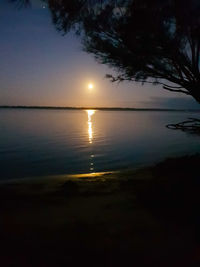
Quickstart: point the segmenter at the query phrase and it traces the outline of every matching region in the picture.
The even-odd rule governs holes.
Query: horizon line
[[[16,105],[0,105],[0,109],[7,108],[20,109],[48,109],[73,110],[113,110],[129,111],[127,110],[134,111],[193,111],[200,112],[200,109],[195,109],[189,108],[185,109],[181,108],[182,109],[166,108],[147,108],[121,107],[85,107],[79,106],[81,107],[62,106],[38,106]]]

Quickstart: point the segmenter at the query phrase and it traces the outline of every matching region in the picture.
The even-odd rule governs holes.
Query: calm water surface
[[[200,150],[200,137],[179,131],[168,130],[165,126],[166,124],[179,122],[190,117],[200,117],[200,113],[145,111],[103,111],[69,110],[41,110],[9,109],[0,109],[0,180],[15,178],[72,173],[83,173],[114,170],[125,168],[134,168],[155,163],[167,157],[198,153]]]

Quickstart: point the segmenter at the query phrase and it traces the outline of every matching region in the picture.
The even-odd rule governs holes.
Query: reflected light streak
[[[89,143],[92,144],[93,136],[92,122],[91,118],[93,117],[91,116],[95,114],[95,110],[86,110],[86,111],[88,115],[88,129]]]

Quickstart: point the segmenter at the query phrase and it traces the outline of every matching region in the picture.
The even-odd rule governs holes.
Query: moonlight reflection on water
[[[92,121],[92,117],[95,113],[97,111],[93,110],[86,110],[88,117],[88,122],[87,120],[88,126],[88,131],[89,143],[92,144],[93,140],[93,132]],[[94,164],[93,160],[94,156],[92,153],[90,156],[90,171],[93,172],[94,172]]]
[[[103,172],[106,171],[118,170],[124,168],[136,168],[153,164],[166,158],[198,153],[200,150],[200,137],[193,135],[189,135],[181,131],[173,131],[165,127],[166,124],[182,121],[189,117],[199,117],[199,113],[189,112],[129,111],[104,111],[88,109],[82,110],[68,110],[12,109],[0,109],[0,158],[1,174],[0,180],[51,175]]]
[[[95,110],[86,110],[86,111],[88,115],[88,129],[89,143],[92,144],[93,138],[93,134],[92,121],[92,117],[95,113]]]

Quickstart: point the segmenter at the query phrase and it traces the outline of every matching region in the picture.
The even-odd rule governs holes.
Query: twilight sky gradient
[[[38,0],[35,0],[31,8],[21,10],[17,10],[14,5],[8,3],[8,0],[1,0],[0,5],[0,34],[1,38],[0,47],[0,105],[30,105],[65,106],[104,106],[111,107],[116,106],[120,107],[161,108],[199,108],[199,105],[192,98],[173,93],[160,89],[162,87],[148,85],[142,86],[137,83],[129,83],[113,84],[104,78],[106,73],[114,73],[108,67],[97,64],[92,56],[82,51],[79,39],[71,34],[63,37],[55,29],[51,22],[51,18],[48,9],[44,9]],[[87,83],[92,82],[96,85],[93,91],[87,90]]]

